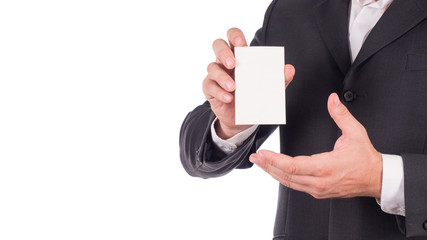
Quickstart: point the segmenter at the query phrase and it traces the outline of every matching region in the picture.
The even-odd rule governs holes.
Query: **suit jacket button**
[[[425,230],[427,230],[427,222],[426,220],[423,224],[424,231]]]
[[[352,91],[348,90],[344,92],[343,97],[346,102],[350,102],[354,100],[356,96]]]

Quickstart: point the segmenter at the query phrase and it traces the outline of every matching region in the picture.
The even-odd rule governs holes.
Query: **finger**
[[[350,135],[363,129],[364,130],[363,126],[358,122],[348,110],[341,102],[338,97],[337,93],[333,93],[329,96],[328,103],[328,110],[330,115],[340,129],[342,130],[343,134],[350,134]]]
[[[295,190],[298,191],[307,193],[313,196],[313,192],[312,194],[311,189],[310,187],[306,185],[302,185],[297,183],[290,183],[288,187],[287,185],[282,183],[282,185],[286,186],[287,187]]]
[[[305,192],[309,194],[318,199],[327,197],[332,195],[331,190],[328,185],[324,184],[326,182],[320,178],[311,176],[299,175],[293,175],[291,179],[286,179],[281,175],[276,173],[274,169],[271,170],[273,171],[269,174],[283,185],[287,187],[298,191]],[[339,194],[334,194],[337,195]]]
[[[262,169],[265,171],[277,180],[282,183],[286,183],[289,184],[289,183],[305,185],[310,186],[315,186],[318,181],[321,178],[309,175],[293,175],[279,168],[272,166],[271,166],[266,169]]]
[[[308,156],[301,156],[294,158],[283,154],[279,154],[271,151],[265,150],[260,150],[257,154],[252,154],[249,160],[264,169],[274,168],[273,167],[281,169],[287,173],[291,175],[314,175],[315,173],[312,162]]]
[[[285,67],[285,85],[286,87],[290,84],[293,79],[295,74],[295,70],[294,66],[290,64],[286,64]]]
[[[314,187],[316,185],[314,185],[318,179],[314,177],[308,176],[297,176],[299,175],[294,176],[293,180],[287,181],[289,180],[283,180],[283,178],[278,175],[274,174],[270,174],[273,178],[279,182],[284,186],[301,192],[305,192],[315,197],[316,198],[321,198],[322,195],[323,197],[324,192],[320,191]],[[302,180],[296,180],[294,179],[299,179],[298,178]]]
[[[311,187],[313,186],[299,184],[297,183],[291,183],[289,187],[290,188],[291,188],[298,191],[307,193],[308,194],[317,199],[320,199],[331,198],[334,196],[338,197],[340,196],[336,194],[334,195],[330,194],[327,190],[326,192],[317,190],[318,189]]]
[[[217,100],[224,103],[231,103],[233,99],[233,95],[224,90],[223,88],[218,85],[216,81],[206,78],[203,84],[203,91],[206,98],[208,100],[216,99]]]
[[[224,89],[229,92],[231,92],[235,90],[235,83],[231,76],[220,66],[216,63],[212,63],[208,65],[208,75],[211,79],[215,81]]]
[[[236,28],[230,28],[227,33],[227,37],[229,42],[232,49],[235,47],[238,47],[247,46],[247,43],[245,37],[243,33],[240,29]]]
[[[231,48],[229,46],[223,39],[218,39],[213,42],[213,43],[212,47],[216,56],[218,62],[225,66],[228,69],[233,69],[235,66],[235,62],[234,55]]]

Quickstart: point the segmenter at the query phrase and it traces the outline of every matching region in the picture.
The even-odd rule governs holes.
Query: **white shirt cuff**
[[[404,177],[403,160],[401,156],[397,155],[392,155],[382,154],[383,162],[383,169],[382,186],[380,204],[382,210],[387,213],[397,215],[405,216],[404,186]]]
[[[213,122],[211,126],[211,131],[212,139],[215,145],[226,154],[229,154],[233,152],[257,129],[258,125],[254,125],[247,129],[243,131],[228,139],[223,140],[225,139],[220,138],[217,134],[214,126],[217,121],[217,117]]]

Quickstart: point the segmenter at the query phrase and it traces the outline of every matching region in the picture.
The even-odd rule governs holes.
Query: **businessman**
[[[267,10],[262,28],[258,30],[250,45],[257,46],[287,46],[286,61],[292,64],[284,66],[287,90],[287,125],[280,126],[281,154],[265,150],[256,151],[277,126],[238,126],[234,124],[234,89],[233,70],[236,64],[233,53],[234,46],[246,46],[246,40],[242,32],[236,28],[228,30],[228,43],[220,38],[214,42],[213,47],[217,60],[208,66],[208,74],[202,85],[207,101],[188,114],[181,128],[180,137],[180,151],[182,164],[190,175],[205,178],[222,176],[236,168],[247,168],[256,164],[281,183],[273,239],[300,240],[355,240],[402,239],[427,240],[427,0],[274,0]]]

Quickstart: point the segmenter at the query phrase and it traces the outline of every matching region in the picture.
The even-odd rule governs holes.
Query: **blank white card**
[[[284,55],[284,47],[236,47],[234,50],[236,60],[235,77],[236,86],[235,95],[235,117],[236,125],[263,124],[286,124],[285,96]]]

